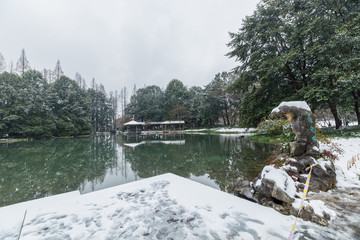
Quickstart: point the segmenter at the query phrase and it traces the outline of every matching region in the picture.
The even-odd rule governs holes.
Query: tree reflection
[[[0,145],[0,206],[3,206],[15,203],[47,196],[75,190],[82,186],[85,181],[89,181],[102,182],[108,168],[116,168],[117,160],[116,148],[115,143],[110,135],[102,135],[90,138],[60,139],[22,143],[17,143],[6,145]]]
[[[145,178],[170,172],[188,178],[192,175],[201,176],[208,174],[210,179],[214,180],[221,190],[226,191],[232,191],[229,189],[238,178],[251,179],[255,178],[265,164],[264,160],[270,155],[270,145],[251,142],[244,138],[229,136],[231,137],[208,135],[183,135],[185,142],[183,145],[162,144],[161,142],[152,140],[145,140],[138,137],[137,142],[142,141],[143,144],[139,145],[134,148],[124,146],[125,160],[131,163],[132,170],[141,178]]]
[[[251,179],[255,178],[265,164],[264,160],[270,155],[271,146],[252,142],[242,138],[230,136],[206,135],[183,135],[179,136],[171,135],[144,137],[140,136],[130,137],[124,136],[101,135],[89,138],[67,139],[57,139],[42,141],[22,142],[6,145],[0,145],[0,207],[19,202],[71,191],[78,189],[83,193],[87,183],[91,186],[85,192],[101,188],[107,174],[112,175],[112,180],[103,185],[111,186],[139,178],[146,178],[170,172],[188,178],[194,176],[202,178],[209,177],[224,191],[231,191],[231,187],[238,178]],[[127,175],[132,176],[127,180]]]

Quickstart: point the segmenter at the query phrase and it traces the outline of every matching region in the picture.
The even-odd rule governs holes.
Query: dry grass
[[[357,168],[356,161],[359,160],[360,160],[360,153],[354,156],[352,156],[351,160],[349,160],[347,164],[347,168],[348,170],[352,167],[354,166],[357,170]]]

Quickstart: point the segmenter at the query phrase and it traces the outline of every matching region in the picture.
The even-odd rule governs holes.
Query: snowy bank
[[[59,195],[0,208],[1,219],[0,224],[0,239],[16,239],[26,210],[27,210],[24,226],[22,230],[21,239],[144,239],[163,239],[168,238],[181,239],[283,239],[287,236],[294,217],[284,216],[272,209],[264,207],[181,177],[171,174],[166,174],[83,195],[76,192],[72,192]]]
[[[252,135],[255,134],[256,130],[256,128],[212,128],[208,129],[193,129],[185,130],[186,133],[196,133],[213,132],[227,134],[229,133],[234,134],[248,135]]]

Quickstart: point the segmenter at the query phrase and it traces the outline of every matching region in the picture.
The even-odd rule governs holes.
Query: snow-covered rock
[[[270,165],[263,168],[261,175],[261,184],[255,189],[264,194],[268,194],[272,197],[279,200],[287,203],[291,203],[295,200],[294,198],[296,193],[296,189],[294,180],[284,171],[280,169],[277,169]]]

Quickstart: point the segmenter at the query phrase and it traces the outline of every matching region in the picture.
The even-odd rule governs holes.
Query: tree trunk
[[[341,127],[342,123],[338,115],[337,108],[335,104],[333,105],[332,106],[331,104],[330,109],[334,117],[335,121],[336,129],[339,129]]]
[[[226,126],[226,121],[225,116],[223,111],[222,110],[221,114],[223,121],[224,126]]]
[[[227,126],[230,126],[229,116],[228,109],[228,105],[225,101],[225,117],[226,115]]]
[[[360,92],[358,93],[357,93],[354,91],[352,91],[352,95],[354,99],[354,104],[355,112],[357,117],[358,125],[360,125],[360,119],[359,104],[359,95],[358,95]]]

